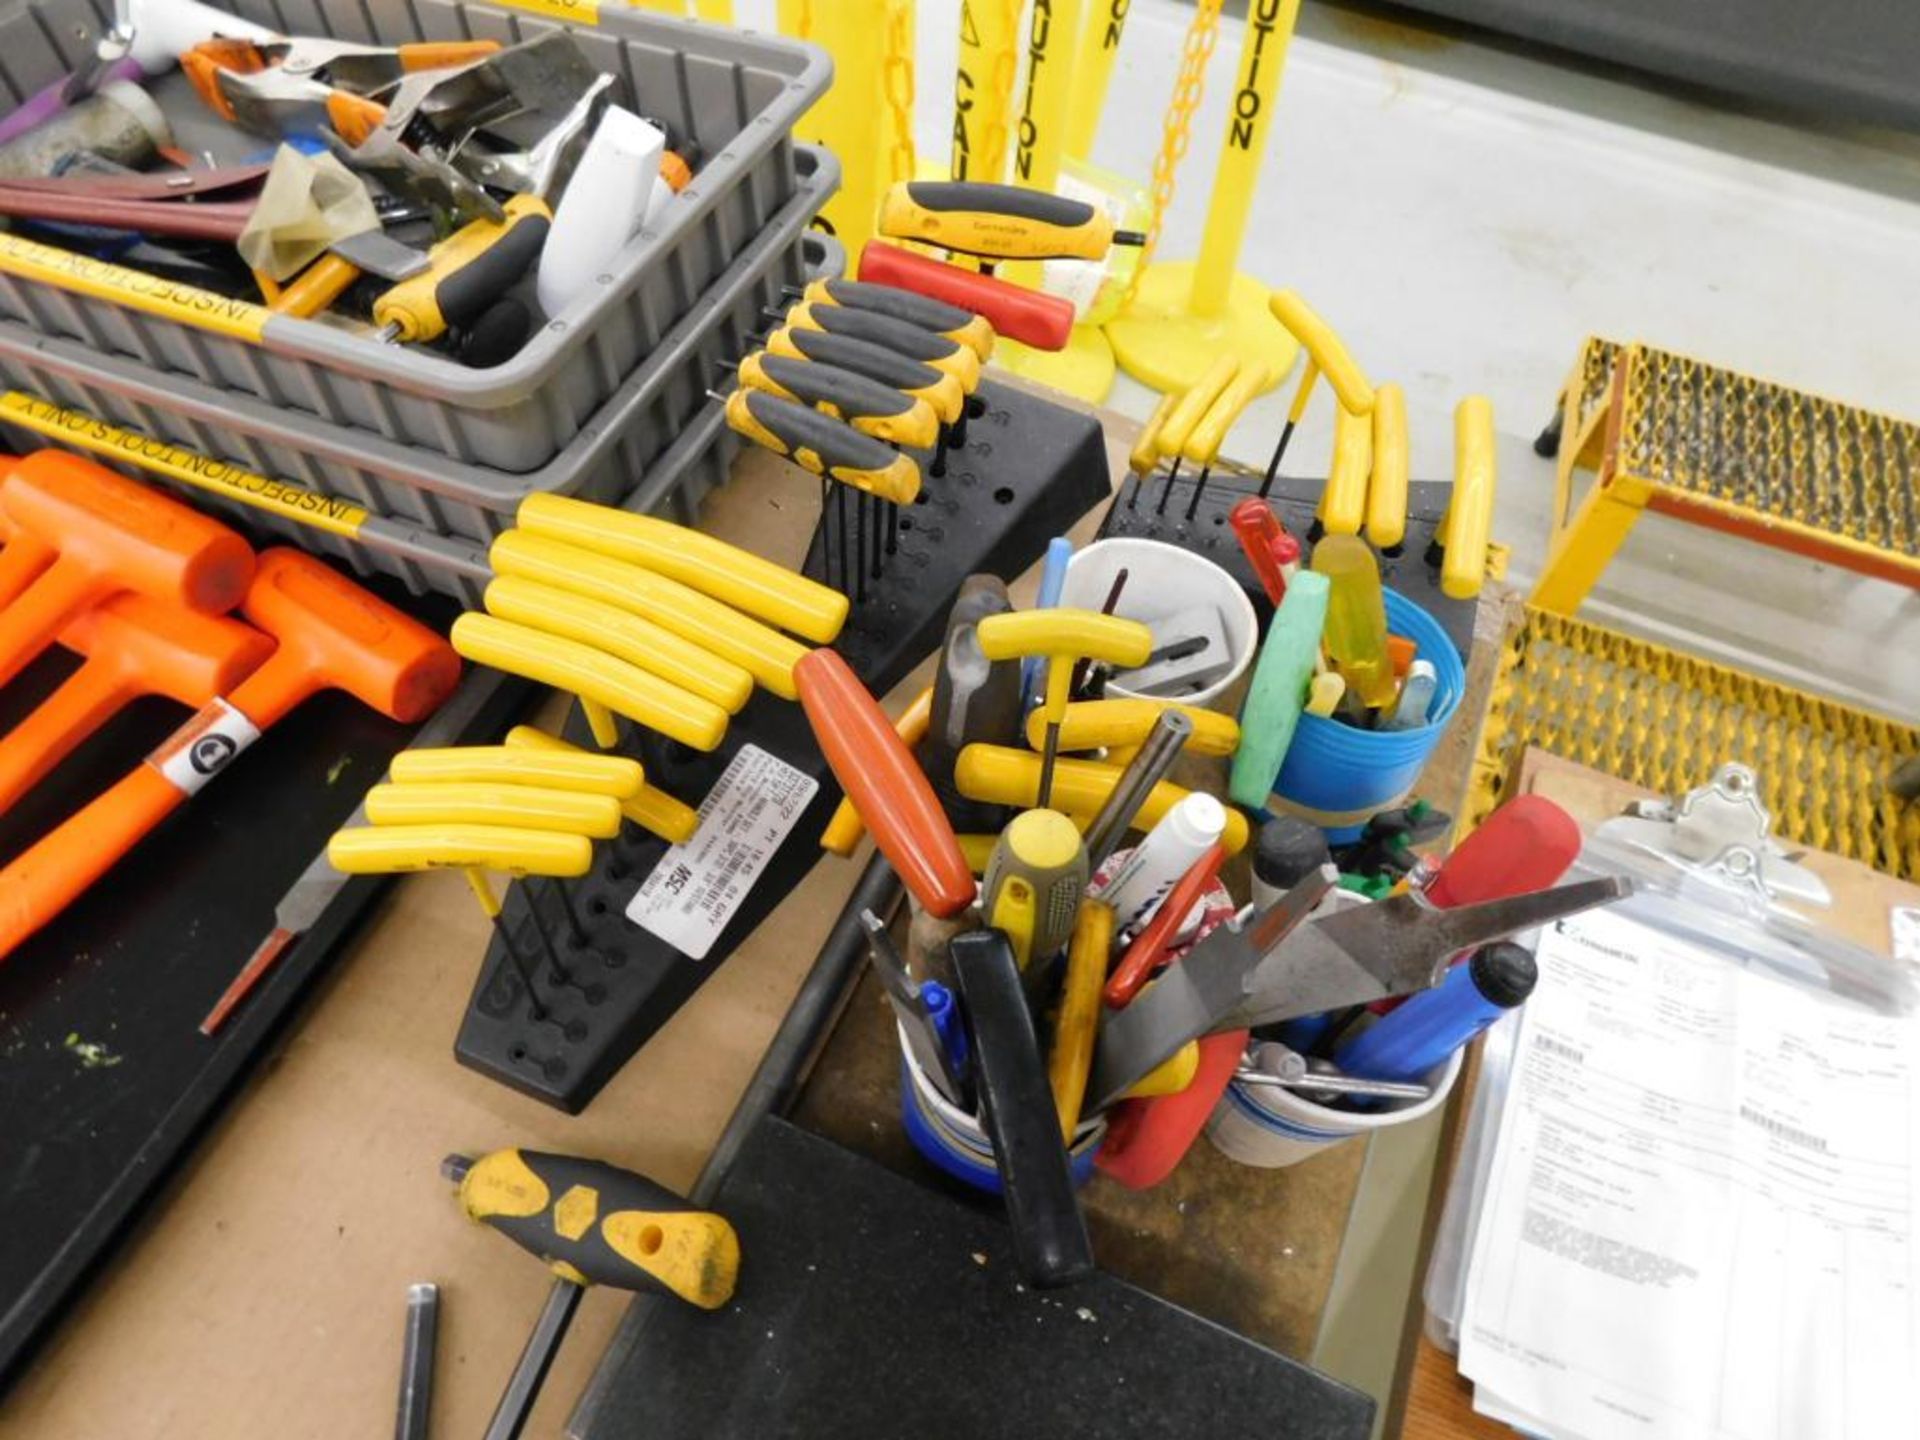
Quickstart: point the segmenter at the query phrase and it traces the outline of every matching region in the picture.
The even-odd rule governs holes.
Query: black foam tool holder
[[[1184,470],[1175,478],[1162,471],[1143,480],[1130,472],[1102,524],[1100,538],[1127,537],[1164,541],[1203,556],[1227,570],[1247,593],[1263,626],[1273,610],[1229,522],[1228,515],[1238,502],[1259,492],[1259,478],[1215,470],[1200,486],[1198,470]],[[1470,655],[1477,600],[1454,600],[1441,593],[1439,566],[1428,563],[1427,553],[1453,487],[1447,482],[1417,481],[1410,483],[1406,535],[1402,545],[1379,555],[1382,583],[1423,608],[1443,627],[1463,657]],[[1324,483],[1318,479],[1278,477],[1267,498],[1284,525],[1303,544],[1303,564],[1310,558],[1314,515]]]
[[[703,865],[630,825],[617,840],[597,844],[594,870],[576,881],[515,883],[507,894],[502,924],[514,952],[499,935],[491,942],[455,1044],[459,1062],[557,1108],[576,1114],[801,880],[822,854],[818,840],[841,796],[798,704],[756,691],[715,751],[704,755],[632,726],[618,748],[642,760],[650,783],[704,809],[697,847],[716,842]],[[980,386],[965,439],[936,474],[929,458],[920,500],[901,508],[892,554],[868,538],[881,557],[835,646],[874,695],[884,696],[939,644],[957,588],[967,575],[984,571],[1012,579],[1040,559],[1050,538],[1065,531],[1111,492],[1104,439],[1096,417],[990,381]],[[742,854],[757,847],[772,850],[702,956],[695,959],[625,915],[642,884],[683,881],[685,894],[720,895]],[[804,568],[816,578],[826,575],[832,526],[817,527]],[[743,776],[772,777],[753,806],[720,803],[743,792]],[[591,746],[578,714],[569,721],[568,737]],[[718,843],[726,815],[735,835],[730,847]],[[753,836],[785,824],[784,836],[771,841]],[[523,972],[534,980],[531,1004]]]

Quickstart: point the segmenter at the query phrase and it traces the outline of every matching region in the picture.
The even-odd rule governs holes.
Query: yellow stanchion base
[[[1115,356],[1107,338],[1099,327],[1083,324],[1075,326],[1065,350],[1046,351],[1000,337],[995,341],[991,364],[1030,381],[1045,384],[1095,405],[1103,402],[1110,393],[1116,374]]]
[[[1299,345],[1268,311],[1269,288],[1241,272],[1232,276],[1227,307],[1217,316],[1195,316],[1189,308],[1195,265],[1191,260],[1153,264],[1145,271],[1131,307],[1104,327],[1119,366],[1132,377],[1165,394],[1189,389],[1223,353],[1233,353],[1245,363],[1262,361],[1271,367],[1274,386],[1292,369]]]

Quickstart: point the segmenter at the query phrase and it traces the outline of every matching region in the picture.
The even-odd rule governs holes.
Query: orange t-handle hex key
[[[447,641],[311,557],[278,547],[262,553],[242,609],[247,618],[278,641],[275,652],[228,696],[208,705],[138,767],[0,871],[0,957],[8,954],[57,915],[186,799],[223,770],[236,754],[305,699],[325,689],[340,688],[397,721],[410,724],[426,717],[451,694],[459,679],[460,661]]]
[[[276,647],[271,637],[236,620],[199,614],[134,593],[124,593],[81,615],[62,632],[62,644],[86,656],[85,662],[52,695],[0,740],[0,813],[8,807],[121,708],[143,695],[162,695],[195,710],[229,691],[259,667]]]
[[[136,591],[206,614],[224,613],[240,601],[253,574],[253,552],[244,540],[226,526],[90,461],[54,450],[42,450],[16,461],[0,486],[0,501],[19,537],[33,539],[58,551],[57,558],[0,615],[0,685],[5,685],[55,640],[68,621],[91,606],[121,591]]]

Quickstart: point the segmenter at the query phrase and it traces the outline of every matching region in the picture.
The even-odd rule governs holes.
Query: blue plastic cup
[[[1370,816],[1404,803],[1462,701],[1467,677],[1462,659],[1440,623],[1417,605],[1390,589],[1383,592],[1389,631],[1414,641],[1418,656],[1434,664],[1437,684],[1426,724],[1406,730],[1364,730],[1325,716],[1302,715],[1268,802],[1269,811],[1289,813],[1325,829],[1332,844],[1344,844],[1357,839]]]
[[[986,1193],[1001,1195],[1002,1185],[992,1146],[977,1117],[965,1113],[939,1095],[902,1045],[901,1103],[903,1127],[911,1143],[927,1160],[946,1173]],[[1094,1155],[1105,1136],[1107,1126],[1103,1116],[1081,1121],[1069,1156],[1071,1176],[1076,1187],[1084,1186],[1094,1174]]]

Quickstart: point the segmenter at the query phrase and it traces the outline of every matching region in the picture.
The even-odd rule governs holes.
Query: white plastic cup
[[[1232,669],[1211,685],[1177,699],[1179,704],[1200,708],[1222,708],[1217,702],[1243,677],[1258,647],[1258,622],[1253,606],[1236,580],[1218,564],[1179,547],[1153,540],[1124,537],[1100,540],[1075,553],[1070,560],[1060,602],[1062,606],[1100,610],[1120,569],[1128,570],[1128,579],[1113,613],[1151,625],[1198,606],[1213,605],[1219,612],[1233,659]],[[1105,693],[1112,698],[1163,698],[1139,695],[1109,680]]]
[[[1283,1087],[1230,1083],[1207,1123],[1207,1136],[1217,1150],[1238,1163],[1259,1168],[1279,1168],[1294,1165],[1348,1138],[1419,1120],[1444,1104],[1462,1068],[1464,1050],[1458,1050],[1423,1079],[1433,1089],[1426,1099],[1414,1102],[1387,1102],[1383,1108],[1363,1111],[1329,1108]]]

